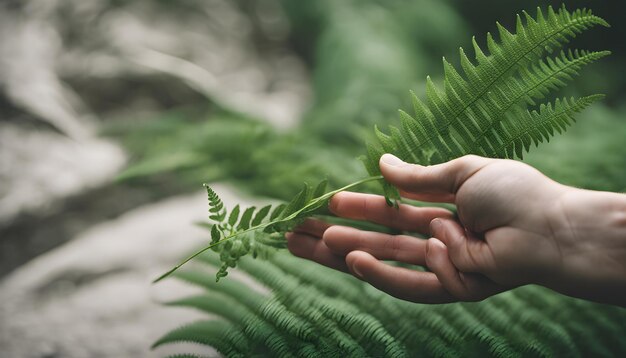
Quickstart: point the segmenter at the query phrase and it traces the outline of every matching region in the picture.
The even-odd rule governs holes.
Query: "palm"
[[[560,191],[553,187],[559,185],[547,180],[545,176],[531,167],[512,161],[498,161],[496,165],[488,165],[466,180],[457,192],[456,201],[460,222],[470,237],[470,245],[474,238],[482,239],[477,244],[486,243],[487,250],[480,250],[486,255],[474,259],[484,261],[476,263],[478,267],[484,267],[483,273],[495,281],[503,284],[516,285],[527,283],[540,272],[545,272],[545,267],[559,260],[559,251],[553,240],[545,240],[552,236],[550,225],[544,214],[547,208],[553,205]]]

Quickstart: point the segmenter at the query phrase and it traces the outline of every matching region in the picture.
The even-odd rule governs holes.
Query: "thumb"
[[[381,172],[387,181],[402,191],[405,196],[418,200],[444,202],[454,202],[456,192],[466,180],[494,160],[472,155],[465,156],[445,163],[429,166],[424,166],[407,163],[390,154],[384,154],[380,159],[379,165]]]

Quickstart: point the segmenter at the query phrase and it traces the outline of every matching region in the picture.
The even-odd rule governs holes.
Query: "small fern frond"
[[[169,276],[186,263],[202,253],[212,249],[220,254],[222,264],[216,275],[217,281],[228,274],[228,269],[236,266],[238,260],[249,253],[256,257],[260,255],[265,256],[270,254],[269,248],[286,248],[284,234],[300,223],[305,218],[313,215],[326,206],[331,197],[338,192],[350,189],[371,181],[380,180],[381,176],[364,178],[363,179],[333,191],[323,193],[326,188],[326,180],[318,184],[313,191],[309,185],[305,183],[303,190],[298,193],[290,203],[277,205],[273,210],[269,205],[257,211],[255,207],[247,208],[240,217],[241,207],[237,205],[228,213],[224,208],[219,206],[222,202],[218,195],[207,185],[205,185],[209,194],[210,220],[214,213],[210,211],[218,206],[219,217],[223,219],[212,224],[200,223],[200,226],[211,228],[211,243],[207,246],[195,253],[155,280],[157,282]],[[250,222],[253,217],[259,222],[251,226]],[[272,211],[268,220],[266,215],[271,209]],[[320,192],[324,194],[317,196],[313,195]]]
[[[207,184],[202,184],[206,189],[208,197],[209,205],[209,219],[220,222],[224,220],[226,213],[223,202],[219,197]]]

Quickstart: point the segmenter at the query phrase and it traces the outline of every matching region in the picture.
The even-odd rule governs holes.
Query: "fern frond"
[[[518,151],[509,152],[499,144],[512,141],[502,122],[509,117],[513,121],[516,116],[506,116],[518,106],[534,105],[536,100],[542,99],[574,77],[582,67],[610,53],[606,51],[601,52],[567,51],[554,58],[543,59],[543,55],[559,48],[578,34],[595,25],[609,26],[604,20],[594,15],[588,10],[577,10],[571,13],[563,7],[556,12],[550,6],[545,17],[539,8],[535,19],[524,11],[525,24],[518,15],[516,33],[512,34],[498,23],[500,42],[496,41],[491,34],[487,34],[487,46],[489,54],[485,53],[473,38],[473,44],[477,65],[473,64],[461,47],[460,60],[463,75],[450,63],[444,59],[444,87],[442,91],[427,76],[425,103],[412,93],[414,116],[400,111],[401,128],[391,126],[389,135],[376,131],[380,149],[369,147],[367,169],[370,175],[379,175],[378,160],[382,152],[392,153],[408,162],[423,164],[434,164],[450,160],[466,154],[476,154],[494,157],[509,157],[520,156]],[[531,135],[536,136],[534,129]]]

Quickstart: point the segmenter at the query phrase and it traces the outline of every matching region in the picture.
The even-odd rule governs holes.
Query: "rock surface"
[[[159,303],[193,292],[194,288],[169,279],[154,286],[150,281],[168,269],[188,253],[207,242],[207,233],[191,223],[195,220],[202,220],[207,209],[206,193],[197,193],[192,195],[180,196],[136,209],[117,219],[97,225],[69,242],[19,268],[0,282],[0,342],[3,357],[141,357],[163,356],[182,351],[213,356],[217,353],[195,345],[169,345],[151,352],[150,345],[165,332],[181,324],[206,316],[186,309],[163,307]],[[228,207],[236,201],[245,204],[254,204],[240,198],[225,185],[214,186]]]

